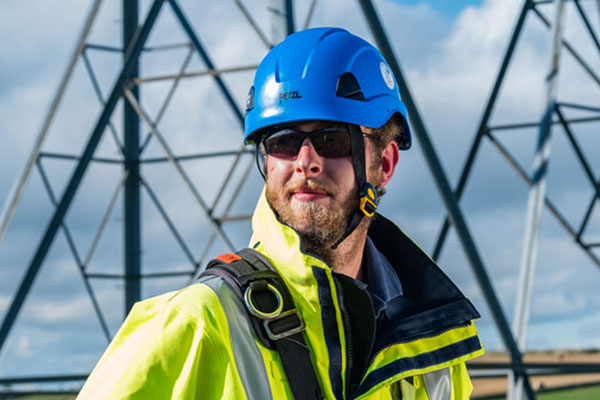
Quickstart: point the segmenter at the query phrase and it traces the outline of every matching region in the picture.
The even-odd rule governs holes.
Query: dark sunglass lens
[[[315,149],[320,156],[330,158],[337,158],[346,157],[351,155],[351,144],[349,132],[343,129],[332,129],[330,128],[315,132],[311,136],[311,140]]]
[[[269,137],[265,141],[265,150],[267,154],[279,158],[285,158],[296,157],[300,149],[303,140],[302,136],[293,131],[289,132],[278,132]]]

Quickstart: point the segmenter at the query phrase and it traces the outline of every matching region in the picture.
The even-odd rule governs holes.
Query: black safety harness
[[[264,256],[252,249],[247,248],[234,253],[223,254],[212,260],[200,277],[209,276],[218,276],[227,282],[242,301],[248,313],[248,318],[258,339],[267,347],[278,352],[281,360],[282,366],[295,400],[305,400],[324,399],[310,357],[310,353],[302,332],[305,330],[305,324],[283,280]]]

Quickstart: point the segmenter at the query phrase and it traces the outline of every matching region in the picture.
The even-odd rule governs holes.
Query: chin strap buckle
[[[379,199],[378,198],[377,192],[372,184],[367,182],[363,184],[360,193],[360,202],[359,207],[366,217],[372,217],[376,211]]]

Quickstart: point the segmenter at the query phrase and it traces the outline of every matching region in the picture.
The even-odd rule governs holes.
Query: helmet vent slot
[[[361,90],[360,86],[355,76],[351,72],[346,72],[339,77],[336,86],[336,96],[361,101],[365,101],[365,97]]]

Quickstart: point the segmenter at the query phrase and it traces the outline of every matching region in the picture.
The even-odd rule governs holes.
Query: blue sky
[[[466,7],[471,6],[480,6],[483,2],[483,0],[393,0],[400,4],[413,6],[420,4],[425,4],[430,8],[445,14],[450,17],[453,18],[462,12]]]
[[[522,2],[518,0],[453,1],[379,1],[375,2],[450,182],[457,180]],[[17,2],[0,5],[0,165],[0,198],[4,199],[20,173],[71,54],[91,2],[37,1],[34,5]],[[0,376],[29,375],[51,371],[58,373],[86,373],[91,369],[106,345],[63,234],[59,234],[0,357]],[[599,272],[548,213],[544,213],[527,349],[600,347],[600,300],[597,295]],[[508,318],[512,319],[528,190],[489,143],[484,142],[461,206]],[[239,149],[242,135],[240,128],[208,77],[184,80],[159,126],[176,154]],[[445,211],[417,142],[411,151],[403,153],[397,173],[380,208],[425,249],[431,252]],[[542,25],[530,18],[492,118],[493,124],[538,120],[542,111],[549,39]],[[232,2],[212,2],[208,7],[191,0],[180,1],[217,65],[225,67],[258,63],[267,50]],[[5,312],[52,209],[37,172],[32,177],[6,238],[0,245],[0,315]],[[101,109],[83,65],[79,62],[43,149],[79,154]],[[212,233],[200,209],[170,165],[145,165],[143,173],[197,257]],[[95,165],[88,172],[66,219],[79,253],[85,255],[122,172],[118,167]],[[573,225],[579,223],[592,192],[561,131],[555,134],[547,191]],[[189,270],[190,265],[147,195],[143,194],[143,259],[145,272]],[[459,243],[453,232],[439,261],[444,270],[474,302],[483,315],[478,325],[487,349],[502,349],[491,317]],[[88,268],[93,272],[119,273],[122,262],[122,211],[119,199]],[[372,40],[356,1],[319,1],[310,26],[337,25]],[[562,101],[597,102],[597,90],[566,55],[558,92]],[[232,160],[222,158],[212,161],[187,162],[184,166],[210,204]],[[122,282],[95,279],[93,283],[112,335],[122,321]],[[88,42],[119,45],[119,2],[105,0]],[[142,70],[144,77],[175,73],[186,55],[185,48],[164,53],[145,53]],[[497,133],[526,169],[531,170],[536,130]],[[91,50],[89,54],[104,95],[109,91],[120,64],[120,57]],[[164,11],[149,41],[154,45],[186,42],[186,38],[173,20],[171,11]],[[252,169],[231,214],[251,214],[262,184],[259,175]],[[587,123],[577,133],[598,176],[600,144],[594,134],[599,126]],[[142,86],[142,104],[154,117],[169,87],[164,82]],[[55,191],[59,194],[74,165],[70,161],[43,160]],[[224,78],[238,104],[243,106],[252,72],[229,74]],[[186,279],[145,280],[142,293],[146,297],[187,285]],[[236,246],[244,246],[251,231],[247,223],[237,222],[224,225]],[[269,15],[262,0],[244,2],[268,34]],[[594,48],[579,38],[578,22],[570,12],[566,29],[569,39],[589,52]],[[107,131],[96,155],[116,158],[119,152]],[[596,209],[586,236],[600,242],[600,211]],[[154,139],[147,148],[145,157],[165,156]],[[307,15],[306,2],[297,2],[298,27]],[[245,158],[233,177],[236,183],[253,160]],[[188,71],[204,71],[203,63],[194,54]],[[225,250],[218,244],[209,249],[213,255]],[[113,121],[120,133],[120,110]],[[217,213],[224,212],[226,201],[219,202]],[[225,193],[226,200],[233,194],[233,185]],[[56,371],[67,356],[70,363]],[[150,1],[142,1],[142,16]],[[589,61],[598,69],[598,60]]]

